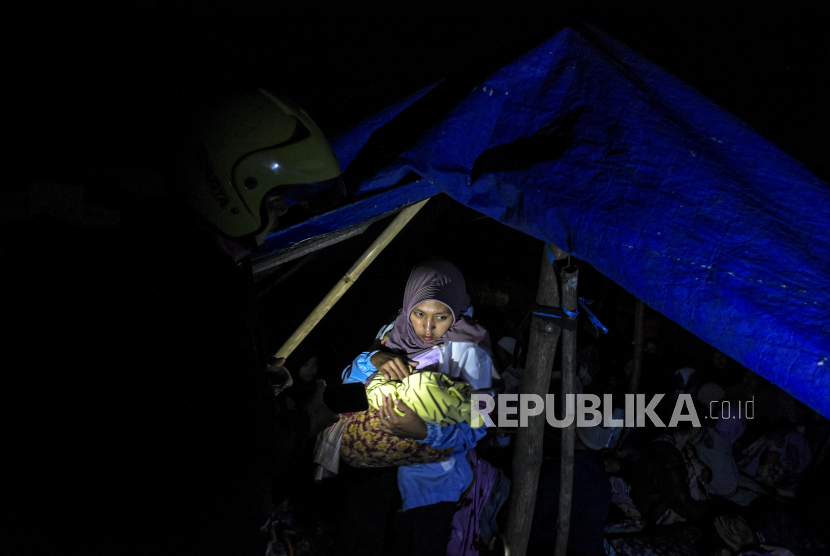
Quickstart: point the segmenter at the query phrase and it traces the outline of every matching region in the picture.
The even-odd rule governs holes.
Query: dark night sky
[[[329,136],[345,130],[373,113],[442,78],[467,79],[472,85],[569,25],[588,22],[625,43],[736,115],[824,180],[830,182],[830,75],[827,36],[830,20],[822,10],[823,0],[693,0],[684,3],[653,0],[528,1],[515,3],[492,0],[437,1],[317,0],[289,3],[275,1],[178,0],[164,3],[68,3],[31,10],[12,56],[26,71],[17,84],[32,108],[25,115],[32,139],[24,144],[32,160],[19,166],[27,175],[13,184],[24,187],[31,178],[84,186],[94,205],[142,169],[161,170],[172,125],[182,110],[208,94],[261,85],[292,98],[305,108]],[[345,269],[361,251],[365,238],[357,241],[352,259],[343,263]],[[331,286],[328,279],[321,289],[317,300]],[[535,271],[528,271],[530,287],[535,283]],[[301,307],[295,315],[306,315],[310,308]],[[411,260],[398,265],[407,270]]]
[[[302,105],[329,135],[344,130],[381,108],[438,79],[458,75],[487,75],[572,22],[589,21],[682,79],[743,120],[825,180],[830,180],[830,152],[827,23],[821,0],[694,0],[686,3],[644,0],[566,2],[536,1],[512,3],[489,0],[399,2],[309,0],[289,4],[276,1],[235,2],[197,1],[160,3],[65,4],[31,11],[16,51],[25,72],[21,89],[33,106],[32,176],[77,183],[109,172],[108,168],[158,168],[170,125],[179,110],[210,91],[220,92],[258,84],[287,95]]]

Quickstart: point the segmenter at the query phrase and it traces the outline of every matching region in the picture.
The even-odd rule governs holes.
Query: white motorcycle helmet
[[[213,107],[204,114],[188,136],[181,159],[181,192],[183,200],[202,217],[229,237],[240,237],[257,233],[267,224],[262,217],[262,200],[274,189],[291,204],[297,203],[315,213],[335,205],[345,194],[339,163],[322,132],[302,109],[288,100],[261,90],[239,95]]]

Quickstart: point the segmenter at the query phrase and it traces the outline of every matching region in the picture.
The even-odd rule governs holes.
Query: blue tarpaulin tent
[[[447,83],[438,83],[375,115],[332,142],[346,174],[359,175],[352,203],[270,236],[260,257],[266,258],[304,239],[341,229],[441,192],[471,208],[541,240],[553,243],[592,266],[659,312],[830,418],[830,187],[739,120],[625,46],[595,30],[566,30],[490,76],[447,108],[438,108]],[[380,152],[373,166],[361,161]],[[386,141],[403,132],[405,141]]]

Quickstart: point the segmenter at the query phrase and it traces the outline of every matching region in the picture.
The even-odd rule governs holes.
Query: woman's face
[[[427,343],[433,343],[442,337],[449,329],[453,323],[453,315],[449,308],[445,305],[436,301],[424,301],[415,307],[410,314],[410,321],[415,331],[422,340]]]

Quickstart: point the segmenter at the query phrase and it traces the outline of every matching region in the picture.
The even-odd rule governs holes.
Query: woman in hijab
[[[390,435],[414,439],[435,449],[453,449],[448,458],[442,461],[373,469],[351,471],[352,476],[362,486],[361,491],[371,490],[371,515],[360,516],[358,497],[352,496],[341,526],[344,548],[364,555],[389,553],[445,556],[451,535],[453,516],[474,478],[468,455],[486,432],[486,427],[473,428],[465,421],[450,425],[427,423],[405,404],[385,396],[380,410],[382,430]],[[476,390],[488,390],[494,372],[489,333],[469,317],[470,301],[463,276],[457,267],[444,260],[432,260],[419,265],[412,271],[405,290],[402,308],[394,322],[379,332],[380,349],[360,354],[343,373],[344,382],[367,382],[378,372],[388,381],[403,381],[413,374],[428,368],[467,382]],[[399,496],[389,496],[382,484],[393,472]],[[387,517],[391,517],[392,535],[385,535]]]
[[[389,380],[404,379],[411,373],[409,366],[421,370],[433,365],[439,365],[453,377],[461,376],[476,389],[487,389],[490,385],[492,374],[492,350],[488,332],[467,315],[472,312],[464,278],[459,269],[447,261],[433,260],[421,264],[412,271],[404,293],[403,307],[392,325],[382,332],[389,335],[383,350],[371,354],[371,364]],[[446,353],[448,347],[453,347],[453,353]]]

